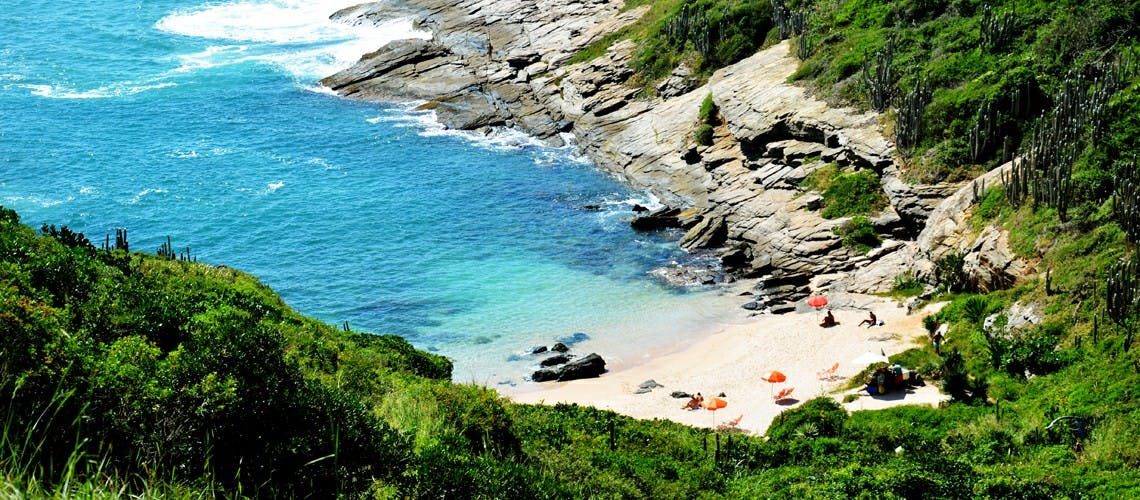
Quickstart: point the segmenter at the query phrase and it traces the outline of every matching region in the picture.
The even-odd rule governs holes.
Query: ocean
[[[327,20],[331,13],[356,3],[351,0],[121,1],[34,0],[0,12],[0,204],[18,211],[27,225],[66,225],[99,243],[117,228],[127,228],[132,249],[155,252],[167,238],[201,262],[238,268],[256,275],[300,312],[338,326],[347,321],[354,330],[402,335],[417,346],[454,359],[456,381],[521,388],[536,362],[529,349],[561,339],[577,340],[574,353],[598,352],[617,368],[711,330],[738,312],[724,290],[706,287],[670,287],[649,274],[653,269],[694,259],[676,247],[677,233],[641,234],[628,228],[633,204],[654,205],[654,201],[599,170],[572,147],[548,148],[516,131],[502,130],[488,137],[446,130],[411,103],[360,103],[337,98],[316,82],[393,39],[428,36],[400,18],[378,26],[349,26]]]

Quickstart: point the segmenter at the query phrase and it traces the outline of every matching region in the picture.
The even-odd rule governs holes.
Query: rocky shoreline
[[[635,46],[622,40],[591,61],[567,64],[583,48],[639,18],[647,7],[621,12],[622,0],[557,0],[539,3],[516,0],[407,0],[401,3],[370,4],[336,14],[345,22],[364,23],[406,16],[433,34],[430,40],[399,40],[363,57],[356,65],[321,82],[346,98],[375,101],[422,101],[447,128],[488,131],[495,127],[517,128],[558,147],[567,132],[598,165],[662,200],[685,233],[680,243],[687,251],[717,251],[728,274],[760,279],[750,309],[780,312],[813,289],[873,294],[890,290],[903,273],[929,279],[938,259],[951,254],[964,256],[964,271],[978,289],[1011,283],[1037,272],[1034,264],[1011,253],[1007,234],[995,227],[974,230],[967,217],[975,196],[972,183],[920,185],[906,182],[876,114],[833,108],[787,81],[798,65],[785,41],[715,73],[708,83],[696,88],[683,67],[659,85],[657,98],[638,97],[639,89],[626,84]],[[845,247],[835,230],[849,219],[824,219],[820,214],[820,196],[798,187],[808,174],[828,164],[875,171],[891,204],[870,220],[884,243],[864,254]],[[698,146],[692,138],[700,102],[711,94],[723,117],[710,146]],[[985,175],[984,186],[1000,185],[997,170]]]

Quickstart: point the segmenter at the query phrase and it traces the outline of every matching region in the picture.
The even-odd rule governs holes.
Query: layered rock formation
[[[431,40],[398,41],[364,57],[356,66],[324,80],[325,85],[350,98],[389,101],[423,100],[445,126],[466,129],[512,126],[559,145],[562,132],[570,132],[581,148],[603,168],[619,174],[635,187],[651,192],[673,209],[680,225],[688,231],[680,243],[687,249],[721,248],[725,268],[740,275],[763,276],[768,289],[794,299],[812,286],[868,292],[889,290],[899,273],[929,273],[934,261],[951,252],[967,254],[967,266],[981,287],[1002,286],[1033,271],[1033,266],[1009,252],[1008,237],[995,228],[975,236],[961,220],[968,204],[961,185],[912,185],[900,177],[892,143],[883,136],[878,115],[830,107],[787,81],[798,65],[784,42],[716,73],[707,84],[695,89],[684,66],[659,85],[660,98],[639,97],[640,88],[628,85],[635,46],[621,40],[590,62],[566,64],[579,50],[641,17],[645,7],[621,13],[622,0],[459,0],[409,0],[406,4],[375,6],[343,14],[361,22],[374,17],[409,15],[434,34]],[[891,205],[871,220],[878,232],[889,239],[866,255],[844,247],[834,229],[848,222],[821,218],[819,195],[802,191],[799,183],[814,170],[832,163],[848,169],[872,169],[878,174]],[[700,102],[711,93],[723,119],[710,146],[698,146],[693,139]]]

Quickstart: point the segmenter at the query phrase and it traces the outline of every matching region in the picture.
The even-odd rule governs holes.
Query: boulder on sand
[[[556,368],[536,370],[532,375],[532,380],[536,382],[555,381],[566,381],[579,379],[596,377],[605,372],[605,362],[603,358],[595,353],[591,354]]]

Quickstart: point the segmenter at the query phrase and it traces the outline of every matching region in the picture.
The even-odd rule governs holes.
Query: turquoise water
[[[300,312],[337,325],[347,321],[356,330],[403,335],[417,345],[455,359],[457,380],[492,384],[521,381],[534,360],[511,355],[580,331],[591,337],[578,348],[597,351],[617,366],[633,363],[647,351],[682,341],[728,313],[715,291],[670,289],[647,275],[652,268],[688,258],[672,243],[676,235],[649,236],[630,232],[627,222],[633,202],[652,203],[600,172],[569,148],[550,149],[508,130],[486,139],[446,131],[407,105],[382,105],[344,101],[319,88],[315,82],[391,39],[423,35],[399,19],[380,27],[350,27],[329,22],[326,16],[352,1],[258,0],[204,3],[192,0],[153,2],[35,0],[0,14],[0,204],[18,211],[27,225],[67,225],[98,241],[118,227],[129,228],[131,248],[153,251],[170,235],[176,248],[188,247],[200,261],[239,268],[257,275]]]

